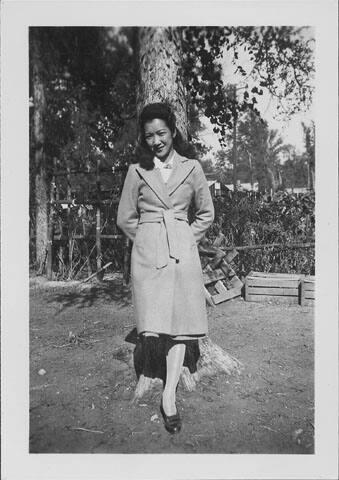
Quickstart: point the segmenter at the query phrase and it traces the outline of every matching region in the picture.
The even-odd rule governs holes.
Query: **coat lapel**
[[[190,174],[194,170],[195,166],[184,157],[183,157],[176,152],[173,159],[173,169],[166,185],[165,184],[158,169],[146,170],[144,168],[138,167],[136,169],[140,175],[164,205],[166,207],[170,209],[173,207],[170,197],[185,180]]]
[[[187,162],[186,158],[181,156],[176,152],[173,161],[173,169],[168,181],[167,184],[168,196],[172,195],[190,174],[194,170],[195,166],[190,162]]]
[[[169,197],[168,190],[162,178],[159,170],[155,168],[151,170],[146,170],[138,166],[136,169],[140,175],[151,189],[165,206],[170,209],[174,207],[173,206]]]

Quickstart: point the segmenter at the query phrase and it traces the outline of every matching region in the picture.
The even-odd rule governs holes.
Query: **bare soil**
[[[251,303],[240,298],[209,309],[210,338],[243,363],[244,368],[240,375],[228,376],[223,373],[201,379],[195,392],[187,392],[179,385],[177,404],[183,420],[183,428],[180,434],[172,436],[165,431],[159,410],[161,388],[155,390],[132,406],[131,401],[136,383],[132,360],[133,345],[123,341],[134,325],[130,293],[118,275],[110,277],[100,284],[80,285],[76,282],[58,283],[32,277],[30,292],[30,453],[249,453],[314,454],[314,350],[313,343],[314,317],[312,307]]]

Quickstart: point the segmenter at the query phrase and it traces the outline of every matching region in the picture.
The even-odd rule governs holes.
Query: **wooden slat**
[[[314,275],[310,275],[305,277],[305,281],[312,281],[314,282],[315,281],[315,277]]]
[[[275,278],[274,279],[270,278],[251,277],[247,277],[249,286],[268,287],[295,288],[298,287],[299,281],[299,279]]]
[[[249,286],[248,291],[249,295],[262,295],[293,296],[298,296],[299,294],[299,289],[297,288],[288,288],[266,287],[257,287]]]
[[[212,296],[213,302],[216,304],[226,301],[241,295],[241,290],[237,289],[233,289],[231,290],[226,290],[225,292],[217,294]]]
[[[233,269],[224,261],[222,261],[219,267],[221,270],[227,277],[231,275],[235,275],[235,273]]]
[[[300,300],[300,304],[303,306],[309,304],[310,301],[314,303],[315,295],[315,282],[311,279],[311,281],[309,277],[302,279],[301,285]]]
[[[203,272],[203,281],[205,285],[212,283],[225,278],[224,272],[216,270],[218,271],[207,272]]]
[[[218,294],[227,292],[227,290],[223,283],[220,281],[218,281],[214,286],[214,287],[218,293]]]
[[[243,287],[243,282],[235,275],[229,282],[231,288],[235,288],[240,289]]]
[[[304,277],[304,275],[300,274],[277,273],[273,273],[267,272],[268,273],[262,272],[251,271],[248,276],[251,277],[262,277],[283,278],[299,279],[302,277]]]
[[[86,235],[86,236],[82,234],[75,234],[77,235],[73,235],[73,239],[80,240],[88,239],[92,239],[96,238],[96,234]],[[123,235],[115,234],[117,235],[105,234],[100,234],[100,238],[103,239],[123,239],[124,237]],[[54,235],[53,237],[53,241],[61,241],[66,240],[69,238],[65,235]],[[30,237],[33,238],[35,237]]]
[[[204,288],[205,298],[206,300],[209,305],[214,307],[215,305],[215,303],[213,301],[212,296],[208,290],[207,290],[205,286]]]
[[[238,251],[235,249],[234,249],[230,251],[226,254],[225,259],[225,261],[223,262],[224,264],[226,260],[227,263],[229,263],[238,255]]]
[[[249,296],[248,289],[249,291],[248,281],[248,277],[246,277],[245,280],[245,286],[244,295],[245,301],[249,301]]]
[[[246,301],[260,302],[264,303],[270,301],[274,303],[295,304],[299,304],[299,300],[298,296],[283,296],[261,295],[251,295],[247,294]]]
[[[307,306],[314,306],[314,300],[310,299],[305,299],[304,302],[304,304],[302,305]]]

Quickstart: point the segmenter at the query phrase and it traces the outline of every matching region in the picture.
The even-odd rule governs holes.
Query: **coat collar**
[[[147,170],[139,166],[138,165],[137,170],[144,180],[162,202],[167,208],[173,208],[172,202],[170,197],[191,173],[195,167],[187,158],[183,157],[176,152],[173,159],[173,169],[166,186],[158,169]]]
[[[173,161],[173,170],[167,184],[168,195],[172,195],[176,190],[184,181],[192,171],[196,167],[189,162],[187,158],[183,157],[176,152]]]

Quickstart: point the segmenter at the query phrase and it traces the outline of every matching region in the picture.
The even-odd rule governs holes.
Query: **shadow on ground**
[[[45,297],[48,303],[57,303],[60,305],[59,314],[71,307],[84,308],[88,308],[93,306],[99,302],[103,302],[107,303],[114,302],[118,307],[122,308],[131,304],[131,290],[130,286],[123,285],[120,278],[109,278],[102,281],[96,281],[90,284],[82,284],[78,282],[69,283],[68,288],[60,286],[56,286],[55,288],[51,288],[51,282],[44,284],[40,284],[36,289],[37,295],[40,289],[44,290],[49,287],[48,293]]]

